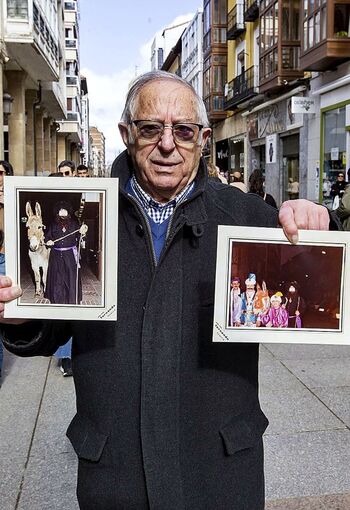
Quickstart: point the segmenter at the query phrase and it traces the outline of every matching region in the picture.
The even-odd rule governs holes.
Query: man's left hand
[[[279,211],[279,222],[282,227],[287,238],[292,244],[296,244],[298,241],[298,229],[313,230],[329,230],[329,222],[330,220],[328,210],[323,206],[315,204],[310,201],[302,199],[285,201]]]

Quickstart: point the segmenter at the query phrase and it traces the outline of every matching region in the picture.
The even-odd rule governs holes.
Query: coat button
[[[138,236],[142,237],[144,234],[144,229],[142,225],[141,224],[137,224],[136,227],[136,232]]]

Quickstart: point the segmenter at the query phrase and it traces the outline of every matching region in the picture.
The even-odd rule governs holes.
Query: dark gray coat
[[[277,226],[277,212],[256,195],[248,195],[233,187],[208,180],[203,161],[196,179],[196,188],[191,198],[179,206],[174,214],[169,235],[158,265],[154,266],[148,225],[139,208],[123,191],[130,174],[130,164],[125,152],[114,162],[112,174],[120,178],[118,322],[112,323],[47,321],[6,328],[5,344],[9,350],[23,356],[50,355],[73,334],[73,368],[77,400],[77,414],[66,431],[79,457],[78,497],[82,510],[144,510],[262,510],[264,506],[264,489],[262,435],[268,423],[258,403],[258,344],[212,344],[212,330],[217,233],[217,225]]]

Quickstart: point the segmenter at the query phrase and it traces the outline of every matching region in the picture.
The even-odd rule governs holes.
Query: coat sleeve
[[[57,349],[60,345],[64,345],[72,335],[71,332],[70,322],[66,321],[58,321],[48,320],[46,321],[35,320],[17,326],[2,324],[3,343],[7,350],[19,356],[25,357],[34,356],[51,356]]]
[[[350,186],[347,186],[343,195],[339,206],[336,211],[337,216],[343,221],[344,220],[350,216]]]

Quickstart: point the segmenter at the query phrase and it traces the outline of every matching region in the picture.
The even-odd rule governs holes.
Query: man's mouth
[[[152,161],[152,165],[153,164],[157,166],[166,168],[170,168],[177,165],[179,163],[166,161],[154,160],[156,161]]]

